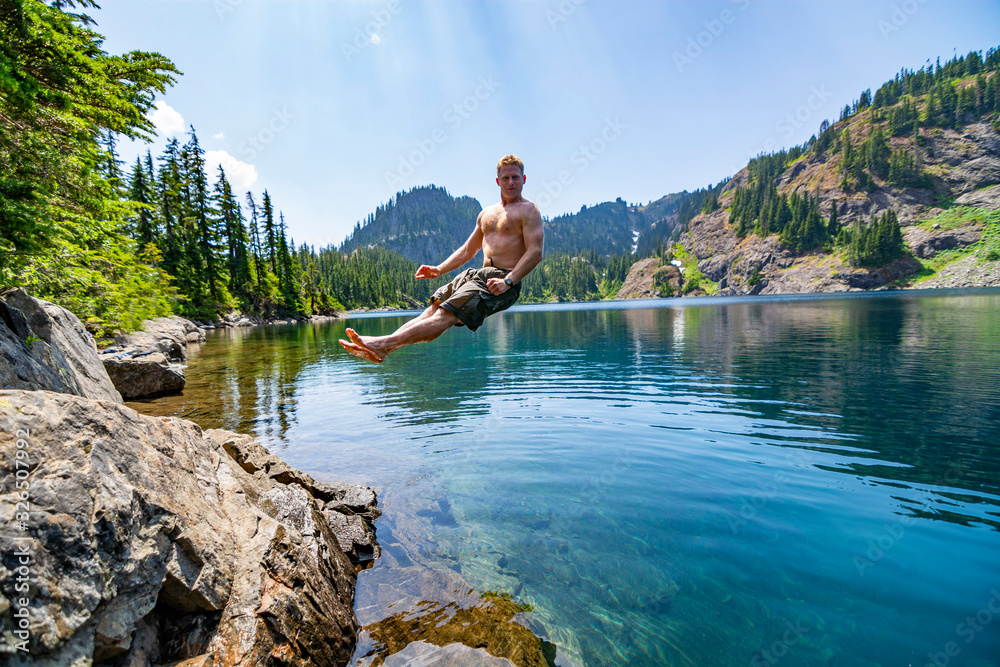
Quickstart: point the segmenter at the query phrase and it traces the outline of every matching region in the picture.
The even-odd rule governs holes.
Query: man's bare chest
[[[485,235],[493,235],[498,234],[502,235],[515,234],[519,234],[521,229],[521,221],[518,216],[509,214],[505,211],[484,216],[482,220],[482,230]]]

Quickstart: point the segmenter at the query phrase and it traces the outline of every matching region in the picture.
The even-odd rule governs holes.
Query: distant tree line
[[[144,256],[159,258],[158,267],[171,277],[180,313],[205,320],[235,308],[254,315],[281,316],[332,312],[337,304],[315,270],[315,254],[306,247],[295,250],[293,241],[287,237],[287,224],[265,189],[258,203],[252,192],[245,192],[244,208],[220,165],[214,186],[209,186],[204,155],[192,126],[186,143],[181,145],[177,138],[170,139],[156,167],[150,154],[136,160],[128,179],[127,199],[140,205],[125,227]],[[113,147],[109,141],[104,173],[110,183],[122,180]]]
[[[592,250],[575,255],[560,252],[548,253],[543,261],[523,282],[521,301],[526,303],[571,300],[593,300],[614,297],[623,284],[631,267],[636,260],[634,255],[630,254],[604,256]]]

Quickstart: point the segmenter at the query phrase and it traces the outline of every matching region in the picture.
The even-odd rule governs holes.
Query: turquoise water
[[[488,320],[477,334],[458,328],[431,343],[401,350],[377,367],[343,354],[336,342],[347,324],[366,334],[391,331],[408,317],[364,317],[319,324],[221,332],[192,357],[185,396],[136,406],[145,411],[188,416],[202,424],[252,432],[294,466],[324,477],[364,482],[377,488],[385,514],[377,525],[384,556],[359,576],[357,610],[364,625],[428,599],[444,603],[461,588],[506,592],[535,608],[517,619],[558,647],[557,664],[614,665],[1000,665],[1000,289],[789,298],[703,299],[519,308]],[[359,665],[372,643],[362,636]]]

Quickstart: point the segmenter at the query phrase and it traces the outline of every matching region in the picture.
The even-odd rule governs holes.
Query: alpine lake
[[[402,349],[377,366],[347,355],[337,343],[347,325],[369,335],[388,333],[417,313],[370,314],[305,324],[217,330],[189,356],[184,394],[129,404],[147,414],[182,416],[202,425],[252,434],[291,465],[320,478],[374,486],[384,515],[375,523],[382,555],[359,573],[355,608],[363,629],[352,665],[652,665],[913,666],[1000,667],[1000,288],[738,298],[703,298],[518,306],[492,318],[476,333],[457,327],[433,342]]]

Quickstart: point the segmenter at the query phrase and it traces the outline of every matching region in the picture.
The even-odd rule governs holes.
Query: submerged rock
[[[403,653],[432,655],[446,661],[442,664],[488,665],[511,664],[520,667],[548,667],[555,664],[557,651],[554,645],[537,637],[515,617],[520,613],[530,610],[529,606],[517,603],[508,595],[487,593],[471,604],[423,602],[417,610],[405,610],[365,627],[373,647],[364,657],[372,659],[373,667],[387,662],[389,657]],[[420,650],[414,643],[425,646],[452,647],[452,652]],[[453,649],[463,646],[480,649],[486,655],[479,655],[467,649],[459,652]]]

